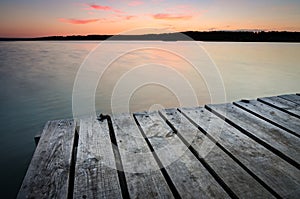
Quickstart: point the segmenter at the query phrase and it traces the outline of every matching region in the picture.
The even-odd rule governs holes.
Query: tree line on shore
[[[139,40],[152,41],[156,40],[161,41],[221,41],[244,42],[300,42],[300,32],[274,31],[264,32],[266,31],[255,31],[257,32],[249,31],[209,31],[205,32],[193,31],[188,31],[184,32],[170,33],[155,34],[133,35],[88,35],[84,36],[82,35],[60,36],[54,36],[31,38],[0,38],[1,41],[43,41],[60,40],[64,41],[73,40],[133,40]]]

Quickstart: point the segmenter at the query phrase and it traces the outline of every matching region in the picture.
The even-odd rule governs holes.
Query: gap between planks
[[[260,173],[261,171],[253,169],[261,167],[247,164],[243,159],[224,144],[225,140],[220,141],[212,136],[209,131],[205,130],[192,119],[182,112],[182,109],[178,109],[181,115],[188,119],[190,125],[195,126],[218,147],[222,154],[224,152],[223,158],[228,156],[234,162],[231,164],[237,164],[239,168],[245,171],[257,182],[276,198],[291,196],[300,192],[296,189],[291,194],[287,193],[288,186],[295,187],[298,181],[294,181],[289,177],[283,176],[283,179],[291,184],[286,185],[278,183],[278,187],[274,182],[270,181],[270,176]],[[147,122],[152,122],[142,116],[146,114],[134,114],[129,116],[133,118],[133,123],[131,123],[138,132],[143,140],[144,146],[151,152],[154,163],[159,167],[158,172],[160,173],[158,178],[160,181],[163,177],[166,188],[161,196],[175,197],[176,198],[183,197],[187,193],[176,180],[176,171],[175,174],[173,168],[168,168],[165,162],[164,158],[169,158],[163,153],[156,153],[155,143],[151,137],[147,136],[147,132],[152,132],[148,130]],[[158,113],[148,113],[145,115],[150,115],[158,120],[162,120],[164,123],[158,123],[162,129],[172,128],[174,134],[178,136],[178,142],[188,148],[190,154],[185,158],[195,158],[209,174],[225,192],[218,192],[225,197],[224,193],[226,193],[232,198],[242,197],[238,194],[245,194],[238,191],[225,176],[219,177],[223,175],[220,169],[213,164],[209,159],[204,159],[200,156],[195,145],[190,145],[186,138],[181,135],[181,131],[179,127],[175,127],[168,115],[164,114],[166,110],[162,110]],[[124,160],[128,159],[128,155],[120,153],[120,147],[118,144],[118,138],[122,138],[120,131],[114,117],[107,116],[107,123],[103,127],[109,134],[109,143],[111,144],[114,160],[118,171],[118,175],[117,179],[121,190],[119,197],[127,198],[128,197],[134,197],[139,194],[143,194],[143,190],[138,191],[136,188],[137,184],[132,181],[136,176],[124,171],[122,164]],[[293,165],[299,170],[299,163],[294,162],[293,157],[284,151],[283,145],[272,145],[272,142],[264,140],[264,137],[258,137],[244,128],[219,113],[208,106],[205,107],[221,118],[227,120],[226,122],[231,126],[230,131],[234,128],[236,133],[238,131],[245,134],[256,142],[246,141],[250,143],[255,143],[255,145],[265,147],[267,150],[257,147],[265,153],[270,155],[274,160],[279,161],[284,168],[287,168],[288,175],[294,172],[297,177],[298,173],[287,165]],[[80,198],[87,195],[76,195],[74,191],[76,189],[76,173],[78,170],[78,149],[81,150],[77,146],[80,142],[80,136],[78,127],[74,128],[73,146],[70,149],[68,166],[70,169],[66,179],[70,181],[67,186],[62,186],[63,189],[61,193],[68,198]],[[268,115],[263,115],[258,112],[252,111],[240,104],[242,102],[235,102],[234,105],[255,116],[260,120],[261,119],[283,130],[278,130],[279,133],[288,132],[293,136],[297,136],[297,123],[289,127],[285,121],[280,123],[272,121]],[[282,108],[277,104],[273,106],[260,100],[258,100],[266,106],[268,110],[275,107],[275,112],[279,115],[277,119],[286,115],[294,116],[290,111]],[[18,196],[26,196],[26,186],[22,186]],[[284,164],[275,157],[277,156],[288,162]],[[45,139],[42,135],[40,143],[46,143]],[[159,192],[163,190],[150,191],[152,193]],[[299,95],[293,95],[293,98],[298,98]],[[281,170],[277,170],[281,173],[287,174]],[[147,178],[153,178],[150,176],[143,176]],[[280,97],[283,99],[289,98],[287,97]],[[29,181],[24,180],[23,184]],[[288,104],[292,103],[290,99]],[[126,182],[126,179],[132,180]],[[36,154],[39,147],[37,146]],[[33,192],[38,195],[37,191]],[[245,137],[240,137],[246,140]],[[147,187],[140,187],[145,189]],[[196,165],[200,164],[192,163]]]

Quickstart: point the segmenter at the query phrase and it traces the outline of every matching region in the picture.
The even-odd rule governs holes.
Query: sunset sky
[[[174,31],[183,31],[192,30],[199,31],[222,30],[277,30],[300,31],[300,0],[187,0],[96,0],[98,1],[71,0],[1,0],[0,7],[0,37],[32,37],[56,35],[73,35],[104,34],[116,34],[134,29],[147,27],[172,29]]]

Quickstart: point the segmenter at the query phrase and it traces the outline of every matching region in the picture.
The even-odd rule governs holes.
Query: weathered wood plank
[[[261,140],[263,145],[267,148],[272,150],[275,153],[295,166],[300,170],[300,139],[293,135],[255,116],[250,113],[231,104],[220,104],[216,105],[206,105],[208,108],[217,113],[222,117],[225,118],[233,124],[241,128],[246,132],[252,135],[249,137],[254,137],[255,141],[257,139]]]
[[[139,130],[133,118],[128,114],[120,114],[112,116],[112,122],[114,129],[124,170],[128,187],[129,194],[131,198],[173,198],[173,195],[165,179],[162,174],[158,165],[154,157],[145,140]]]
[[[277,126],[297,136],[298,137],[300,137],[300,119],[283,112],[258,101],[254,100],[250,100],[246,102],[244,101],[234,102],[234,106],[235,105],[267,121],[272,124]]]
[[[274,96],[276,97],[272,97],[258,98],[258,102],[259,101],[274,107],[280,110],[290,114],[296,117],[300,118],[300,105],[296,103],[290,101],[283,98],[278,97]]]
[[[296,94],[290,94],[286,95],[281,95],[277,97],[279,97],[290,101],[298,104],[299,106],[300,104],[300,96]]]
[[[22,185],[17,197],[18,198],[67,198],[68,196],[69,175],[75,131],[75,125],[73,120],[62,120],[60,121],[51,121],[47,123],[43,131],[42,136],[36,149]]]
[[[199,155],[203,155],[204,160],[211,166],[214,170],[224,181],[235,194],[240,198],[274,198],[274,196],[269,192],[241,167],[227,154],[220,148],[217,145],[216,147],[214,142],[206,137],[200,130],[188,121],[186,117],[185,117],[175,109],[170,109],[166,110],[162,110],[162,113],[167,120],[176,128],[178,132],[184,139],[189,140],[192,147],[196,150]],[[202,153],[206,151],[206,149],[208,154]],[[215,147],[206,147],[212,145]]]
[[[122,195],[118,177],[114,155],[109,134],[107,121],[105,120],[101,122],[97,121],[94,117],[80,120],[80,126],[78,144],[77,157],[75,170],[75,174],[74,191],[73,198],[122,198]]]
[[[158,114],[157,111],[149,114],[138,114],[136,117],[144,132],[169,176],[181,197],[186,198],[227,198],[229,197],[218,183],[207,170],[188,149],[188,148],[180,139],[166,124]]]
[[[269,187],[276,193],[285,198],[297,198],[300,193],[300,173],[298,169],[286,162],[270,151],[233,127],[226,123],[223,126],[223,121],[212,113],[203,108],[195,108],[193,109],[181,109],[183,113],[187,116],[200,128],[206,131],[211,136],[243,164]],[[222,133],[219,133],[220,129]]]

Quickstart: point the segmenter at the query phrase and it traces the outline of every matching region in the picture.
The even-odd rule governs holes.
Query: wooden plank
[[[162,113],[167,120],[176,128],[178,132],[184,139],[189,140],[191,145],[197,152],[200,156],[202,154],[205,161],[211,166],[214,170],[224,181],[239,198],[274,198],[274,196],[269,192],[241,167],[227,154],[219,147],[215,146],[208,149],[210,150],[208,154],[203,154],[203,151],[207,150],[207,145],[215,145],[216,143],[209,139],[199,130],[192,124],[181,114],[175,109],[170,109],[166,110],[162,110]],[[248,185],[251,184],[251,186]]]
[[[219,104],[217,105],[207,105],[207,107],[218,114],[222,117],[225,118],[233,125],[243,129],[249,136],[255,140],[257,140],[267,148],[271,150],[278,155],[287,161],[295,166],[300,170],[300,139],[293,135],[255,116],[250,113],[239,108],[231,104]]]
[[[117,170],[109,133],[107,121],[105,120],[101,122],[98,121],[94,118],[89,118],[80,120],[80,126],[78,144],[77,156],[75,172],[74,192],[73,197],[74,198],[122,198],[121,188],[119,182]]]
[[[75,130],[75,125],[73,120],[59,120],[55,121],[51,121],[47,123],[43,131],[42,136],[36,149],[20,190],[18,194],[17,198],[67,198],[68,196],[69,174],[71,162]]]
[[[131,198],[173,198],[173,195],[165,179],[162,174],[158,165],[145,140],[139,130],[133,118],[128,114],[121,114],[112,116],[112,122],[121,158],[125,174],[128,187],[129,194]]]
[[[290,94],[286,95],[281,95],[277,97],[279,97],[290,101],[298,104],[299,106],[300,104],[300,96],[296,94]]]
[[[247,100],[249,101],[244,101],[234,102],[234,106],[235,105],[251,113],[260,118],[265,120],[274,125],[283,129],[292,134],[298,136],[296,137],[300,137],[300,119],[283,112],[267,105],[262,103],[255,100]]]
[[[223,124],[224,121],[207,110],[203,108],[196,108],[194,109],[181,109],[184,114],[189,117],[194,124],[205,131],[219,143],[252,172],[270,188],[276,193],[285,198],[297,198],[300,193],[300,173],[298,169],[286,162],[270,151],[233,127],[227,123]]]
[[[258,98],[258,101],[262,102],[278,109],[282,111],[290,114],[298,118],[300,118],[300,105],[296,103],[290,101],[283,98],[278,97],[274,96],[276,97],[272,97]]]
[[[179,195],[183,198],[227,198],[229,197],[218,183],[208,171],[189,150],[188,148],[172,130],[166,124],[158,114],[157,111],[149,114],[143,114],[135,115],[144,133],[151,144],[163,166],[166,170],[171,180],[178,191]]]

